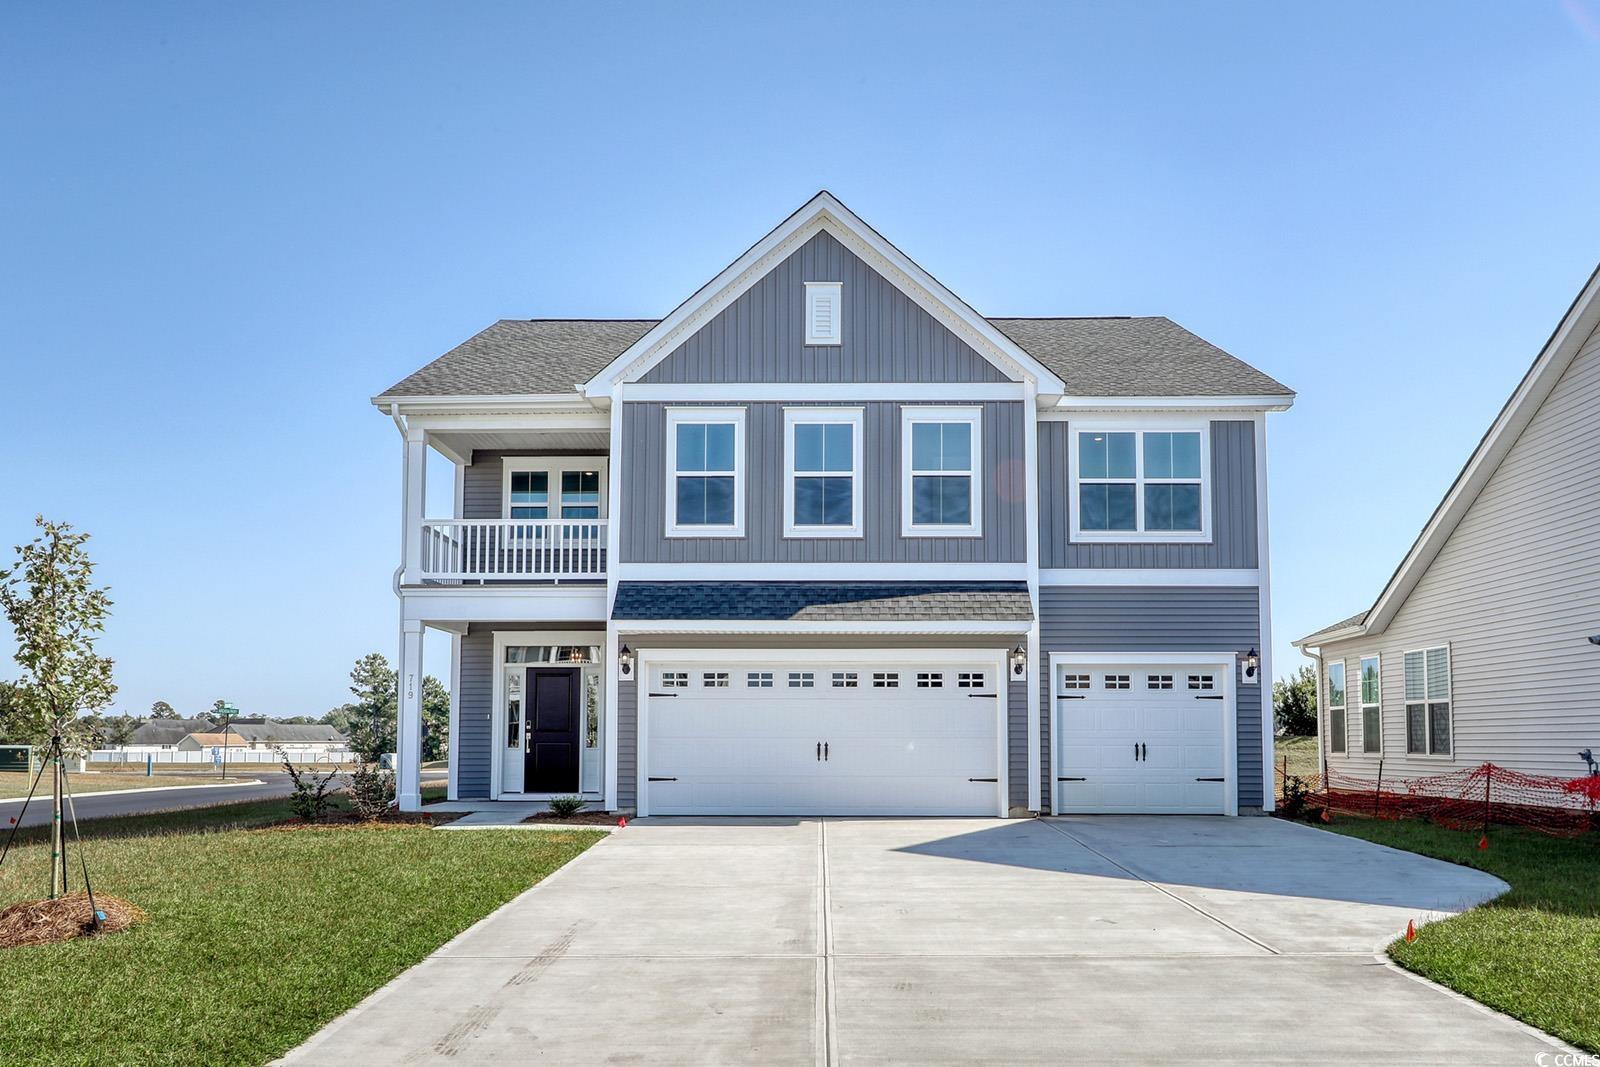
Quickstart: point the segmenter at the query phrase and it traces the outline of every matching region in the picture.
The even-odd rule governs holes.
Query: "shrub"
[[[1311,791],[1309,783],[1300,776],[1290,775],[1285,780],[1282,804],[1279,809],[1285,818],[1295,820],[1308,817],[1309,813],[1307,807]]]
[[[385,815],[394,801],[395,793],[394,774],[382,769],[378,764],[363,762],[352,772],[349,793],[353,807],[358,817],[365,821],[373,821]]]
[[[577,796],[564,796],[553,798],[549,802],[549,810],[551,814],[561,818],[571,817],[581,811],[585,804],[584,800]]]
[[[319,822],[325,815],[331,801],[331,793],[337,770],[333,769],[321,775],[309,770],[303,772],[295,766],[282,749],[278,751],[285,769],[290,776],[293,784],[293,791],[290,798],[291,808],[297,816],[308,822]]]

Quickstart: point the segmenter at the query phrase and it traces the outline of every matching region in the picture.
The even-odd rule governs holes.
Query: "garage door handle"
[[[1058,699],[1080,699],[1078,700],[1086,699],[1086,695],[1080,694],[1063,694],[1058,696]]]
[[[661,777],[651,776],[646,779],[650,782],[674,782],[678,780],[676,777]]]
[[[652,692],[647,695],[652,698],[671,697],[675,698],[678,694],[674,692]]]
[[[1220,783],[1225,781],[1225,777],[1198,777],[1194,780],[1198,782],[1215,782]]]
[[[1220,694],[1215,695],[1197,695],[1195,699],[1204,700],[1222,700],[1225,698]]]
[[[1141,743],[1140,748],[1141,749],[1140,758],[1142,761],[1146,761],[1148,757],[1148,748],[1147,744]]]
[[[829,743],[825,742],[823,744],[823,757],[824,761],[828,761],[830,759],[829,750]]]
[[[1056,781],[1061,782],[1086,781],[1087,779],[1083,777],[1058,777]]]
[[[993,698],[998,697],[999,693],[969,693],[968,696],[972,698]]]
[[[818,742],[816,746],[816,760],[821,762],[822,754],[822,743]]]
[[[989,783],[997,783],[998,781],[997,777],[983,777],[981,778],[969,778],[968,782]]]

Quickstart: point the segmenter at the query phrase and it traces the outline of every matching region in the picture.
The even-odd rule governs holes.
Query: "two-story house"
[[[451,797],[524,800],[578,794],[607,809],[648,814],[1024,814],[1037,811],[1231,813],[1270,807],[1270,701],[1262,699],[1270,646],[1265,414],[1290,407],[1292,391],[1164,318],[984,318],[825,191],[796,211],[663,319],[499,321],[373,399],[404,437],[404,559],[395,581],[401,604],[400,801],[419,806],[420,668],[424,632],[448,633],[453,651]],[[428,448],[455,463],[453,515],[423,513]]]

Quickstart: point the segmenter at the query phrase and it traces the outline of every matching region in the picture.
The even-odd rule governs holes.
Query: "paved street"
[[[871,1063],[1070,1062],[1524,1064],[1556,1046],[1526,1028],[1387,965],[1374,954],[1414,919],[1456,912],[1500,893],[1504,883],[1478,872],[1272,819],[1103,817],[1038,820],[640,820],[605,841],[378,992],[289,1057],[294,1064],[491,1063]]]

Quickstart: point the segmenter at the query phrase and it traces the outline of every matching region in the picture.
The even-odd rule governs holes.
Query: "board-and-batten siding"
[[[1235,657],[1261,644],[1258,593],[1256,587],[1081,587],[1045,586],[1039,592],[1041,655],[1046,664],[1051,652],[1172,652],[1225,652]],[[1262,806],[1261,685],[1236,685],[1238,784],[1238,803],[1241,809]],[[1050,723],[1055,680],[1047,670],[1041,689],[1041,729],[1042,803],[1048,804],[1054,777]]]
[[[813,236],[641,378],[646,383],[765,382],[1001,382],[1006,376],[874,269],[825,232]],[[808,280],[843,282],[843,343],[835,346],[805,346],[805,284]]]
[[[486,798],[490,795],[492,698],[493,686],[493,630],[473,628],[460,639],[461,666],[459,683],[458,719],[450,740],[456,751],[457,796],[464,799]]]
[[[1600,752],[1600,650],[1586,640],[1600,631],[1600,333],[1591,335],[1383,633],[1373,637],[1330,644],[1322,650],[1327,662],[1340,657],[1347,661],[1347,754],[1328,753],[1329,768],[1362,776],[1376,774],[1378,755],[1360,753],[1359,657],[1380,652],[1384,777],[1420,777],[1488,762],[1531,773],[1578,777],[1586,771],[1575,752],[1587,748]],[[1444,644],[1451,646],[1454,751],[1453,758],[1406,755],[1403,652]]]
[[[1210,425],[1212,521],[1211,543],[1127,543],[1071,542],[1069,506],[1070,481],[1068,442],[1073,423],[1060,421],[1042,421],[1039,425],[1038,465],[1040,493],[1040,566],[1044,568],[1220,568],[1249,569],[1258,566],[1254,424],[1248,421],[1214,420]]]
[[[1008,804],[1013,810],[1029,808],[1028,753],[1028,709],[1029,687],[1025,681],[1011,681],[1006,684],[1007,704],[1007,746]]]
[[[1026,558],[1025,502],[1022,487],[1026,414],[1021,402],[993,401],[963,405],[954,399],[937,405],[982,407],[982,537],[901,537],[901,410],[908,405],[883,400],[850,404],[864,408],[863,455],[863,538],[784,538],[784,455],[783,408],[807,406],[766,401],[732,405],[746,409],[745,537],[666,537],[666,411],[673,405],[656,402],[631,402],[624,404],[621,500],[612,514],[622,516],[621,552],[627,563],[784,562],[1024,562]]]

